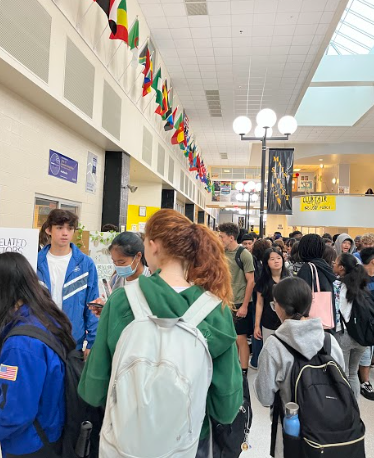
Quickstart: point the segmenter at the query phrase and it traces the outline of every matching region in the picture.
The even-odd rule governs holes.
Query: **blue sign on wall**
[[[49,165],[48,174],[56,177],[73,183],[77,183],[78,169],[78,162],[59,153],[52,150],[50,150],[49,155]]]

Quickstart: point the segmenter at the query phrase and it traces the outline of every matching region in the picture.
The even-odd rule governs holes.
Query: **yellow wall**
[[[146,217],[143,217],[139,216],[139,206],[137,205],[128,205],[127,222],[127,230],[130,231],[132,230],[132,226],[136,224],[136,231],[139,231],[139,223],[144,223],[155,213],[159,210],[160,210],[160,207],[146,207],[147,211],[146,213]]]
[[[351,164],[350,169],[350,193],[355,194],[365,194],[368,188],[374,189],[374,164],[369,162],[364,165],[356,164]]]
[[[288,226],[287,219],[288,218],[284,215],[267,215],[266,228],[266,236],[272,236],[276,231],[281,232],[283,236],[288,237],[289,233],[293,232],[293,230],[294,230],[292,226]],[[280,230],[278,227],[280,224],[282,227]]]

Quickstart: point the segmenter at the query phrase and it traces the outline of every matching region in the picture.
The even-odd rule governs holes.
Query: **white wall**
[[[153,207],[161,207],[162,189],[162,183],[151,183],[131,180],[131,185],[138,187],[137,191],[133,193],[129,192],[128,204],[133,205]]]
[[[300,207],[300,203],[303,196],[293,198],[293,216],[287,216],[288,225],[292,226],[320,227],[360,227],[367,228],[374,227],[374,214],[373,209],[374,201],[374,197],[367,196],[336,195],[336,211],[301,211]]]
[[[62,125],[4,87],[0,84],[0,227],[20,227],[27,228],[32,227],[33,221],[35,194],[40,194],[74,201],[82,204],[81,209],[81,222],[90,230],[99,230],[101,225],[103,177],[104,173],[104,151],[91,142]],[[48,175],[48,165],[50,148],[79,162],[78,171],[78,180],[76,184],[68,182]],[[98,162],[97,175],[98,179],[96,195],[85,193],[87,158],[88,150],[98,156]]]

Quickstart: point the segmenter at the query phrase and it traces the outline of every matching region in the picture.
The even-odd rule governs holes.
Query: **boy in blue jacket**
[[[55,209],[49,214],[46,224],[46,232],[51,238],[51,244],[43,248],[39,253],[37,271],[40,282],[50,291],[52,298],[59,308],[63,310],[72,322],[73,336],[77,343],[77,349],[82,350],[84,341],[87,340],[87,346],[83,356],[87,358],[96,336],[98,320],[88,309],[87,304],[99,297],[97,272],[93,260],[84,254],[71,242],[78,224],[78,217],[71,212],[60,209]]]

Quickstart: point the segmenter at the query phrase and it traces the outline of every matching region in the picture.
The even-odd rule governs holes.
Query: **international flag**
[[[0,367],[0,379],[2,379],[12,381],[16,381],[18,372],[18,367],[16,366],[12,366],[1,364]]]
[[[149,65],[145,65],[148,66],[148,72],[145,74],[143,84],[143,97],[144,97],[151,92],[151,88],[153,81],[153,65],[152,58],[153,57],[149,56]],[[148,53],[149,55],[149,50]]]
[[[107,16],[109,18],[110,9],[111,1],[112,0],[92,0],[95,2],[99,5]]]
[[[168,100],[167,80],[166,79],[162,87],[162,104],[158,106],[155,112],[155,113],[160,115],[165,120],[166,118],[164,117],[167,112],[169,107]]]
[[[178,107],[177,107],[172,114],[170,114],[164,127],[164,130],[167,131],[172,130],[174,126],[175,118]]]
[[[176,124],[175,125],[176,130],[171,139],[171,143],[175,145],[184,142],[184,119],[183,114],[182,112],[180,116],[178,119]]]
[[[149,64],[149,58],[150,56],[148,46],[148,42],[147,42],[140,53],[139,58],[139,64],[143,65],[145,67],[143,71],[143,74],[147,74],[149,68],[146,67],[148,61]]]
[[[110,35],[110,39],[119,39],[123,41],[128,45],[128,28],[127,9],[126,0],[110,0],[109,24],[113,34]]]
[[[136,18],[130,30],[129,34],[129,38],[128,43],[131,50],[136,49],[138,48],[139,44],[139,20],[140,19]]]
[[[162,105],[163,97],[163,85],[161,71],[161,66],[157,71],[155,75],[153,80],[152,87],[155,90],[156,94],[156,102],[159,106]]]

